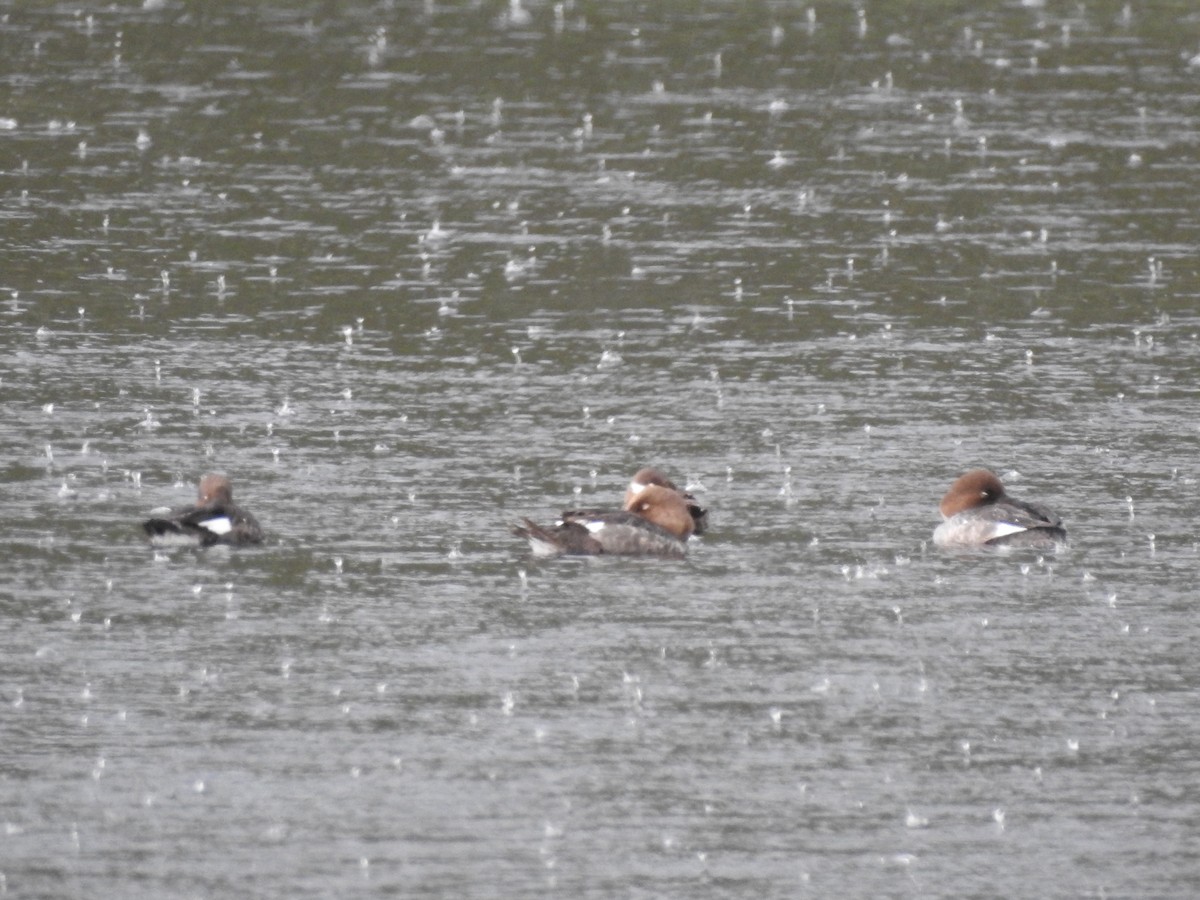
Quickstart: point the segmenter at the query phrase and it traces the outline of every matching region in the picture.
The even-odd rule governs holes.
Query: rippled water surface
[[[1189,3],[737,3],[508,2],[146,3],[0,5],[0,486],[5,564],[0,586],[0,888],[17,897],[435,896],[694,897],[1192,897],[1200,865],[1200,742],[1195,601],[1200,430],[1200,17]],[[562,507],[616,505],[630,473],[648,462],[665,467],[708,505],[713,526],[682,563],[614,559],[534,561],[507,527],[521,515],[549,522]],[[981,464],[1064,515],[1073,543],[1056,556],[947,553],[931,547],[937,501],[957,473]],[[271,537],[259,550],[154,551],[140,537],[150,508],[187,503],[207,470],[225,470]]]

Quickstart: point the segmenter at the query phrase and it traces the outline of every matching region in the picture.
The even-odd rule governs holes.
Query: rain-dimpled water
[[[1200,872],[1200,720],[1196,614],[1200,348],[1200,17],[1187,2],[794,3],[448,2],[143,2],[0,5],[0,536],[0,892],[19,897],[1192,897]],[[611,557],[538,559],[510,528],[524,518],[550,526],[562,509],[617,509],[633,472],[657,465],[709,510],[709,527],[680,560]],[[973,467],[995,470],[1011,494],[1060,514],[1070,542],[1056,552],[940,549],[931,542],[942,494]],[[267,534],[262,546],[152,547],[140,526],[156,508],[189,505],[205,472],[224,472]]]

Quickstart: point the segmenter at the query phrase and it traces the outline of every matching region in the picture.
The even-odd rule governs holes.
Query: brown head
[[[646,486],[632,497],[625,505],[626,510],[637,514],[683,540],[691,536],[694,529],[694,521],[686,503],[676,491],[661,485],[650,484]]]
[[[625,508],[628,509],[633,500],[647,487],[651,485],[657,485],[678,493],[681,493],[675,484],[668,479],[662,471],[652,467],[647,467],[637,471],[631,480],[625,496]]]
[[[973,469],[960,476],[951,486],[940,502],[939,509],[942,515],[948,518],[966,510],[993,503],[1005,496],[1005,490],[1001,481],[994,473],[985,469]]]
[[[218,502],[232,503],[232,486],[230,481],[225,475],[210,473],[205,475],[200,479],[198,495],[199,504],[203,506]]]

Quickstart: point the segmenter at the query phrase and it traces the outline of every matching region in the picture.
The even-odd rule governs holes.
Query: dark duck
[[[207,474],[200,479],[196,505],[174,510],[155,510],[156,515],[143,523],[143,528],[155,545],[176,545],[189,543],[204,547],[220,544],[235,545],[257,544],[263,542],[263,532],[254,516],[234,503],[231,482],[225,475]]]

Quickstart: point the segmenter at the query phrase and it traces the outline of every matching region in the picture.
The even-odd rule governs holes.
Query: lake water
[[[0,583],[0,889],[16,897],[1193,897],[1200,872],[1200,714],[1196,663],[1200,417],[1200,18],[1189,3],[866,4],[537,2],[147,3],[0,5],[0,372],[4,573]],[[613,559],[534,561],[507,527],[521,515],[547,522],[563,507],[613,505],[642,464],[663,466],[710,508],[711,529],[681,563]],[[981,464],[1063,515],[1073,543],[1056,556],[940,552],[930,542],[940,496],[961,471]],[[207,470],[224,470],[271,536],[262,549],[155,552],[138,527],[153,507],[188,503]]]

